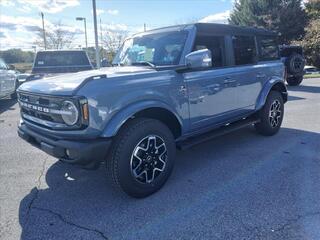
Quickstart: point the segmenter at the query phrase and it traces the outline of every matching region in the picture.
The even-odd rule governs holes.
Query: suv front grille
[[[19,93],[19,101],[21,109],[22,117],[25,120],[31,121],[37,124],[44,125],[47,127],[52,127],[56,124],[60,125],[63,124],[64,126],[64,122],[60,114],[53,114],[49,111],[56,110],[60,110],[63,99],[52,97],[42,96],[23,93]]]

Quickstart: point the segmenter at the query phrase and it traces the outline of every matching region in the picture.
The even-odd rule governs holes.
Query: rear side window
[[[259,38],[258,36],[259,52],[259,60],[262,61],[274,60],[279,59],[279,49],[277,41],[277,39],[273,37],[264,36],[260,36]]]
[[[238,65],[243,65],[252,64],[256,63],[257,59],[257,53],[255,44],[255,40],[253,36],[233,36],[233,47],[235,60],[235,64]]]

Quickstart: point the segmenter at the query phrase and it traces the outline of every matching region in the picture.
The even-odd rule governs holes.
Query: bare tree
[[[47,49],[58,49],[69,48],[72,43],[74,39],[75,33],[67,29],[65,25],[64,26],[60,20],[59,22],[55,23],[50,29],[46,29],[46,37]],[[43,36],[43,30],[39,28],[37,32],[38,38],[34,43],[40,47],[44,47]]]
[[[117,30],[104,30],[103,33],[102,40],[102,44],[105,49],[106,49],[108,56],[110,56],[112,59],[120,48],[127,37],[128,36],[128,32],[127,31]]]

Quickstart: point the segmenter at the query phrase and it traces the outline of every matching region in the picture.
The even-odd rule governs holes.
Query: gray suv
[[[264,30],[216,24],[199,24],[201,23],[158,29],[135,35],[125,41],[114,60],[112,67],[46,78],[41,81],[33,81],[23,84],[18,90],[22,119],[18,131],[19,136],[51,155],[67,163],[81,165],[87,168],[96,168],[104,160],[107,167],[107,174],[117,188],[134,197],[145,197],[159,190],[167,180],[173,168],[176,148],[183,149],[212,138],[253,124],[259,133],[268,136],[276,134],[280,128],[284,114],[284,104],[287,100],[287,90],[284,82],[285,68],[280,56],[275,33]]]
[[[16,89],[18,85],[17,77],[15,71],[10,69],[6,63],[0,57],[0,99],[5,97],[16,98]]]

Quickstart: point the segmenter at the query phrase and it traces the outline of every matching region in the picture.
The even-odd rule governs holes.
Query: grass
[[[304,79],[311,78],[320,78],[320,74],[307,74],[309,75],[304,75]]]

